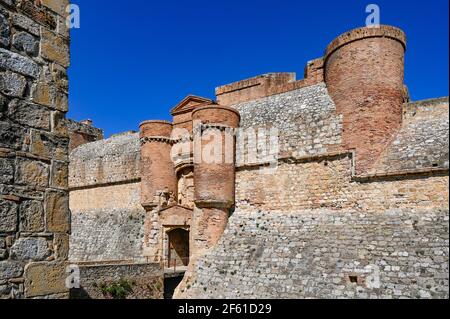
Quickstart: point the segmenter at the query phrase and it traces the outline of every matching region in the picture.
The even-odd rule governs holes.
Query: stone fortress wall
[[[330,210],[325,208],[312,210],[269,211],[259,210],[245,211],[239,210],[231,218],[226,231],[219,244],[198,261],[192,275],[178,294],[177,298],[223,298],[227,299],[244,298],[301,298],[363,298],[382,299],[403,298],[448,298],[448,209],[399,209],[366,211],[358,210]]]
[[[69,31],[66,25],[65,10],[69,0],[46,0],[36,1],[14,0],[0,0],[0,298],[67,298],[68,292],[65,283],[65,268],[69,251],[70,219],[68,186],[69,136],[64,116],[68,109],[68,90],[67,69],[69,65]]]
[[[313,127],[312,146],[305,149],[315,153],[306,155],[302,143],[300,149],[280,160],[275,171],[267,175],[257,166],[237,166],[236,183],[236,209],[220,242],[199,260],[178,293],[177,298],[448,298],[448,98],[405,104],[403,127],[383,155],[376,170],[367,175],[356,175],[354,152],[326,151],[327,135]],[[299,110],[304,106],[293,99],[300,92],[291,92],[261,99],[254,102],[263,114],[271,114],[276,105],[289,105],[288,110]],[[280,113],[275,117],[283,120],[268,119],[289,127],[285,143],[281,143],[281,149],[290,152],[291,125]],[[237,106],[245,122],[247,110],[252,108],[248,102]],[[312,103],[308,113],[314,113],[316,106]],[[263,116],[253,116],[259,125]],[[375,277],[379,285],[369,286]]]
[[[217,88],[218,99],[237,109],[241,115],[241,127],[276,127],[279,131],[280,157],[276,166],[267,171],[266,163],[238,163],[236,169],[236,207],[225,232],[218,244],[192,263],[182,283],[177,289],[176,298],[448,298],[448,207],[449,203],[448,172],[449,165],[448,98],[410,102],[403,81],[403,54],[406,46],[405,35],[399,30],[388,26],[377,29],[356,29],[339,37],[327,48],[325,59],[315,59],[315,82],[307,79],[296,81],[292,75],[271,74]],[[241,152],[247,157],[248,147]]]
[[[140,203],[140,147],[138,134],[130,132],[118,135],[105,140],[89,143],[75,149],[70,156],[69,177],[70,191],[70,206],[72,213],[72,228],[70,259],[73,262],[84,262],[124,260],[135,261],[142,259],[142,248],[144,236],[143,228],[144,226],[145,212]]]
[[[188,258],[187,272],[175,295],[179,298],[340,298],[448,298],[448,142],[448,97],[411,103],[402,79],[406,40],[402,31],[393,27],[384,26],[374,29],[363,28],[351,31],[339,37],[328,46],[324,57],[307,62],[304,79],[297,81],[295,73],[271,73],[216,88],[217,101],[190,95],[171,110],[174,122],[148,121],[141,123],[139,133],[130,132],[103,139],[102,132],[88,123],[65,122],[70,142],[66,141],[64,150],[71,149],[68,176],[72,228],[69,258],[71,262],[85,266],[87,284],[91,285],[90,276],[113,267],[120,278],[131,264],[136,266],[131,272],[142,278],[142,269],[149,268],[152,277],[155,265],[163,265],[174,254],[182,263]],[[193,151],[195,136],[214,131],[233,142],[230,128],[277,128],[280,151],[276,164],[265,161],[249,162],[250,141],[235,146],[230,163],[196,163]],[[2,214],[11,214],[19,205],[7,196]],[[188,151],[171,158],[171,149],[188,145]],[[3,265],[10,273],[18,263],[11,256]],[[0,234],[0,239],[5,238],[4,250],[9,257],[11,237]],[[176,136],[177,129],[186,129],[188,136]],[[68,202],[67,196],[59,201],[61,207]],[[60,238],[47,236],[47,244]],[[4,182],[9,188],[16,179]],[[230,156],[223,150],[221,158]],[[4,125],[17,125],[13,120]]]

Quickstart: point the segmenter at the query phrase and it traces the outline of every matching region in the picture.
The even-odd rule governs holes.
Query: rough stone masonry
[[[68,107],[68,83],[66,70],[69,65],[69,33],[65,21],[65,10],[69,0],[46,0],[36,1],[14,0],[0,0],[0,298],[68,298],[68,293],[65,283],[65,273],[69,250],[70,220],[68,184],[69,136],[64,120]]]
[[[70,257],[73,262],[100,262],[105,259],[160,262],[165,270],[175,263],[182,267],[188,262],[187,271],[175,294],[175,298],[448,298],[448,194],[449,144],[448,97],[411,103],[403,80],[406,37],[401,30],[387,25],[374,29],[361,28],[346,33],[328,45],[324,57],[307,62],[304,79],[297,81],[294,73],[269,73],[216,88],[217,101],[190,95],[172,109],[173,122],[153,120],[141,124],[139,133],[130,132],[78,146],[70,155],[70,188],[73,232]],[[213,130],[226,139],[230,130],[237,127],[256,134],[237,140],[235,164],[194,162],[194,139]],[[260,147],[270,143],[258,129],[276,129],[279,151],[276,163],[264,157],[251,159],[251,152],[264,153]]]
[[[449,161],[448,98],[411,102],[404,81],[405,34],[395,27],[361,28],[342,34],[325,49],[324,56],[306,63],[304,80],[297,80],[295,73],[269,73],[216,88],[216,100],[190,95],[170,110],[173,122],[154,120],[142,122],[138,132],[128,132],[103,139],[103,133],[89,122],[66,121],[68,84],[66,70],[69,65],[69,37],[64,22],[64,1],[0,0],[0,298],[66,298],[65,271],[68,260],[82,269],[82,296],[103,298],[103,285],[136,284],[129,298],[162,298],[163,275],[174,265],[187,272],[175,293],[175,298],[448,298],[449,193],[448,182]],[[224,161],[208,163],[194,161],[196,140],[199,136],[208,142],[211,132],[231,143],[231,154],[223,146],[218,154]],[[260,130],[276,129],[279,149],[275,163],[264,157],[252,160],[250,154],[268,142]],[[244,138],[233,135],[237,128],[254,131],[255,135]],[[200,147],[201,153],[210,147],[207,142]]]

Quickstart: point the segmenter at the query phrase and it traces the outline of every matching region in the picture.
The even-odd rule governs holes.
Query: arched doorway
[[[187,266],[189,263],[189,258],[190,254],[189,247],[189,231],[185,229],[180,228],[176,228],[171,230],[167,232],[168,238],[168,260],[170,265],[183,266]]]

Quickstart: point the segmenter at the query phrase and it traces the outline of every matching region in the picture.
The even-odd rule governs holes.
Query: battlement
[[[279,94],[314,85],[323,82],[323,58],[318,58],[307,63],[304,72],[304,79],[300,80],[296,80],[296,73],[269,73],[218,87],[216,90],[217,102],[222,105],[231,106],[250,101],[274,95]]]
[[[86,120],[78,122],[73,120],[66,120],[69,133],[70,142],[69,147],[69,152],[73,151],[76,148],[84,144],[104,139],[104,132],[100,129],[93,126],[92,120]]]
[[[406,50],[406,35],[401,29],[391,26],[386,25],[382,25],[378,27],[369,27],[357,28],[342,34],[334,40],[327,46],[325,54],[325,61],[334,52],[343,46],[356,41],[364,39],[373,38],[390,38],[399,41],[403,46]]]

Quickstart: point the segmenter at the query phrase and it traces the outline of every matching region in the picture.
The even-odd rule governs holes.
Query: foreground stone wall
[[[407,209],[363,211],[353,210],[334,211],[323,209],[287,212],[263,211],[237,211],[230,219],[229,225],[218,245],[195,263],[193,274],[176,297],[181,298],[379,298],[448,298],[449,213],[448,209]]]
[[[68,258],[70,226],[70,216],[68,202],[68,133],[65,124],[65,115],[68,109],[68,83],[66,70],[69,65],[69,32],[65,23],[65,9],[69,0],[55,1],[45,0],[37,1],[0,0],[0,298],[59,298],[69,296],[65,284],[65,262]]]
[[[162,299],[164,292],[164,278],[162,269],[158,263],[148,264],[128,264],[124,263],[118,264],[112,264],[105,263],[101,264],[79,264],[80,274],[80,282],[81,288],[71,290],[71,299]]]

